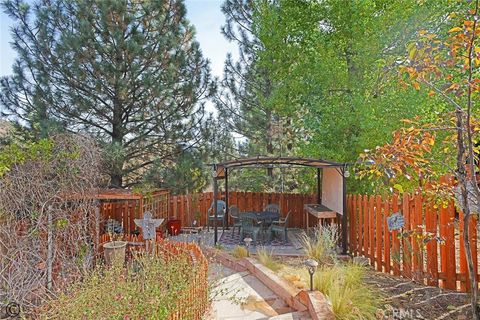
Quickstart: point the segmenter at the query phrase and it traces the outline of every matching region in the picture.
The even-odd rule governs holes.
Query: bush
[[[171,312],[177,308],[179,302],[187,300],[185,291],[195,271],[191,269],[186,253],[177,255],[167,260],[163,257],[144,256],[137,257],[130,268],[111,267],[113,268],[100,267],[86,276],[83,282],[75,284],[57,299],[50,302],[46,307],[46,311],[41,315],[41,319],[166,319]]]
[[[337,319],[346,320],[355,319],[376,319],[375,313],[380,306],[381,298],[372,288],[363,282],[363,278],[365,273],[365,268],[359,265],[353,264],[343,265],[337,264],[333,266],[323,266],[318,269],[314,277],[314,288],[324,294],[331,303],[333,311]],[[302,269],[302,276],[307,282],[309,278],[308,273]]]
[[[283,266],[274,259],[272,255],[272,252],[268,251],[264,248],[259,248],[257,251],[257,257],[260,262],[261,263],[268,268],[275,272],[279,271]]]
[[[335,260],[335,249],[337,245],[339,237],[338,228],[336,225],[327,226],[323,226],[319,225],[315,230],[313,238],[309,237],[306,233],[303,234],[301,240],[306,256],[317,261],[320,265],[327,264],[332,264]]]
[[[236,245],[232,251],[232,255],[236,258],[239,259],[244,258],[249,256],[248,250],[244,247],[240,246]]]

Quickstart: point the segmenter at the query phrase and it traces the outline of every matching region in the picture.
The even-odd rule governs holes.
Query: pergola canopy
[[[335,167],[339,168],[343,168],[348,165],[345,163],[341,163],[319,159],[296,157],[276,157],[256,156],[258,157],[244,158],[238,159],[216,164],[217,168],[229,168],[263,166],[263,167],[273,165],[291,165],[313,167],[318,168]]]

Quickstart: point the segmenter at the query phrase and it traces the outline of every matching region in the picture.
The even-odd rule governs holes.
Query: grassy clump
[[[232,254],[235,258],[239,259],[244,258],[249,256],[248,250],[245,247],[241,246],[237,246],[239,245],[235,246],[233,250],[232,249]]]
[[[346,265],[336,264],[333,266],[321,266],[314,275],[314,288],[324,294],[331,303],[333,311],[337,319],[343,320],[370,319],[376,319],[376,312],[381,304],[381,297],[369,286],[363,282],[365,271],[365,267],[351,263]],[[309,277],[306,271],[302,270],[302,276],[307,282]]]
[[[314,236],[310,237],[304,233],[301,238],[302,245],[306,256],[317,261],[320,265],[327,264],[332,264],[335,260],[335,249],[337,245],[339,237],[338,228],[336,225],[326,226],[319,225],[319,226],[315,228]]]
[[[284,266],[275,260],[272,254],[273,253],[269,251],[264,248],[259,248],[257,251],[257,257],[260,262],[261,263],[268,268],[275,272],[279,271]]]
[[[83,281],[75,284],[57,298],[49,302],[40,318],[44,319],[167,319],[170,313],[176,309],[178,302],[186,299],[186,290],[191,277],[196,271],[192,270],[186,255],[179,254],[167,261],[161,257],[149,256],[138,257],[131,268],[113,267],[109,268],[99,267],[93,272],[86,275]]]

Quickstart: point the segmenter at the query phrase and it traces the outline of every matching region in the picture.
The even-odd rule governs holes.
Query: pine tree
[[[1,79],[0,88],[0,103],[3,107],[3,113],[32,130],[37,135],[47,135],[52,129],[52,124],[65,130],[90,134],[97,138],[103,147],[111,186],[128,186],[139,180],[141,175],[156,161],[174,156],[179,144],[190,145],[200,142],[204,112],[203,102],[214,90],[207,61],[203,58],[198,44],[194,39],[194,31],[185,16],[186,11],[182,0],[121,1],[111,0],[42,0],[32,5],[20,0],[11,0],[3,3],[4,10],[16,21],[13,30],[13,46],[18,56],[12,76]]]
[[[222,10],[226,18],[226,24],[222,27],[222,32],[227,40],[234,42],[238,45],[239,56],[236,62],[229,53],[225,62],[224,77],[221,83],[221,91],[216,98],[216,103],[220,118],[231,131],[248,139],[248,146],[245,151],[251,155],[278,155],[282,152],[280,140],[282,135],[282,119],[267,102],[272,90],[272,85],[268,72],[257,65],[258,54],[262,49],[262,44],[255,35],[253,20],[256,8],[256,2],[248,0],[226,0],[222,6]],[[272,170],[269,170],[269,175],[272,176]]]

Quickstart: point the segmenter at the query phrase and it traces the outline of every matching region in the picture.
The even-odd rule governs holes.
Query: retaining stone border
[[[237,272],[249,271],[253,275],[272,291],[286,302],[289,306],[298,311],[308,311],[313,320],[334,320],[335,318],[328,301],[322,293],[318,291],[311,291],[298,289],[288,282],[280,277],[272,271],[255,260],[250,258],[236,259],[226,252],[213,248],[203,247],[206,256]]]

